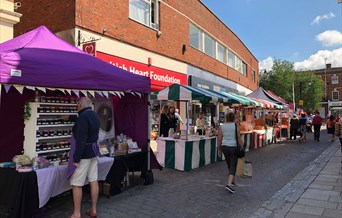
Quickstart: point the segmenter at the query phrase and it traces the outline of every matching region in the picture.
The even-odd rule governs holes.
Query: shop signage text
[[[155,67],[129,60],[110,55],[101,52],[97,52],[97,57],[102,60],[113,65],[129,72],[151,78],[151,85],[156,85],[165,87],[175,83],[178,84],[187,84],[187,75],[179,73],[164,69]]]

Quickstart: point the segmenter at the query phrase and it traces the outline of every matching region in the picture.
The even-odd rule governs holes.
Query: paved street
[[[247,152],[246,160],[253,162],[253,178],[237,178],[237,192],[233,194],[228,193],[224,188],[226,181],[226,162],[217,163],[187,172],[182,172],[170,169],[154,170],[155,183],[149,186],[137,185],[118,195],[108,198],[101,196],[98,203],[98,217],[235,217],[286,217],[306,217],[301,212],[305,211],[307,205],[315,203],[308,200],[304,197],[318,191],[313,190],[322,183],[323,179],[329,179],[331,173],[335,173],[334,179],[341,184],[341,174],[329,171],[333,166],[341,171],[340,154],[338,157],[339,142],[331,143],[323,129],[320,142],[314,142],[312,133],[308,134],[308,142],[302,143],[295,141],[287,141],[283,143],[272,144],[260,149]],[[53,200],[42,214],[49,217],[66,217],[72,213],[72,201],[70,193]],[[82,204],[84,212],[90,205],[89,194],[85,193]],[[338,212],[341,208],[341,195],[334,197],[336,205],[335,210],[329,213]],[[335,160],[329,168],[324,168],[330,159]],[[326,176],[317,175],[324,169]],[[341,192],[341,187],[335,184],[336,190]]]

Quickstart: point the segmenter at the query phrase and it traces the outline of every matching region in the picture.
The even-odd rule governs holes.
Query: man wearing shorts
[[[91,193],[91,209],[87,210],[86,214],[91,217],[96,217],[96,208],[99,191],[98,182],[98,163],[97,159],[98,151],[97,143],[98,139],[100,125],[100,121],[96,113],[91,108],[92,102],[88,97],[83,97],[78,102],[78,118],[73,128],[73,136],[76,141],[76,148],[73,157],[73,164],[76,168],[70,179],[70,183],[73,191],[74,209],[73,213],[69,218],[76,218],[81,217],[82,185],[83,187],[87,178],[90,185]]]

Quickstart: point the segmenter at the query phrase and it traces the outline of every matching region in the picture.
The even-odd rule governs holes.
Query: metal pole
[[[295,97],[294,86],[294,82],[292,86],[293,96],[293,115],[295,111],[296,106],[295,108]]]
[[[326,62],[327,58],[323,59],[325,60],[325,100],[327,100],[327,80],[326,73],[327,69]]]
[[[151,152],[150,143],[150,114],[151,110],[149,109],[151,109],[150,104],[150,94],[148,94],[148,113],[147,111],[148,115],[147,113],[148,119],[148,143],[147,150],[148,154],[147,159],[148,162],[146,163],[148,163],[147,168],[148,172],[150,169],[150,150]]]

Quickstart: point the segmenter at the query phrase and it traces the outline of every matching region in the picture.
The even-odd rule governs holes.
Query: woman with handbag
[[[235,121],[235,117],[234,113],[229,113],[225,115],[225,123],[220,126],[218,133],[218,154],[219,158],[223,152],[227,164],[229,173],[228,172],[227,184],[225,188],[231,193],[235,193],[234,182],[236,171],[238,159],[238,154],[240,157],[244,156],[244,152],[240,138],[240,134],[239,125],[236,125]]]

